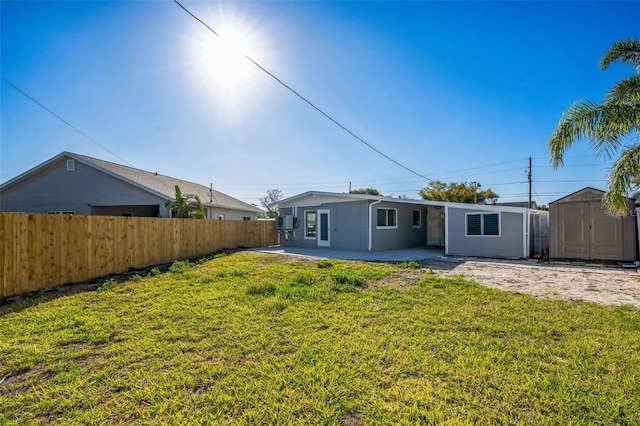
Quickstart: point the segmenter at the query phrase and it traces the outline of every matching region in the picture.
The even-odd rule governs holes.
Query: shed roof
[[[577,191],[551,202],[550,204],[561,202],[584,201],[591,196],[592,199],[602,199],[606,191],[601,190],[591,187],[586,187]],[[635,201],[635,198],[626,198],[631,201]]]

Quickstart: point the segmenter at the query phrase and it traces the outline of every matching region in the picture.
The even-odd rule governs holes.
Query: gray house
[[[445,254],[492,257],[527,257],[544,249],[544,240],[536,248],[537,235],[547,231],[532,229],[546,224],[547,212],[508,206],[481,205],[402,199],[369,195],[310,191],[281,201],[273,205],[280,212],[277,221],[281,246],[310,247],[326,247],[340,250],[361,251],[380,251],[422,246],[441,247]],[[543,217],[543,221],[533,219],[538,216]]]
[[[208,219],[246,220],[255,220],[262,211],[256,207],[202,185],[78,154],[64,152],[9,180],[0,186],[0,212],[11,212],[92,215],[164,217],[171,217],[171,211],[165,207],[165,201],[175,198],[175,185],[179,186],[183,194],[194,194],[200,196]]]
[[[550,257],[575,259],[598,260],[633,261],[637,259],[638,233],[636,229],[637,223],[632,213],[626,217],[617,217],[607,213],[602,206],[603,191],[589,187],[583,189],[550,203],[549,207],[550,233]],[[634,212],[634,199],[628,199],[629,213]]]

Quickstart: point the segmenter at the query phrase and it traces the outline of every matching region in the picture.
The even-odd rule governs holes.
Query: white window
[[[377,228],[397,228],[397,209],[389,209],[377,208]]]
[[[421,211],[419,210],[413,210],[413,228],[420,228],[421,226]]]
[[[251,218],[246,216],[245,217],[244,215],[243,220],[247,221],[252,219]]]
[[[500,236],[500,213],[466,213],[465,236]]]
[[[68,159],[66,162],[66,170],[69,171],[75,171],[75,160],[72,159]]]
[[[316,239],[316,211],[305,211],[305,239]]]
[[[220,214],[219,216],[218,214],[218,220],[225,220],[225,216],[224,214]]]

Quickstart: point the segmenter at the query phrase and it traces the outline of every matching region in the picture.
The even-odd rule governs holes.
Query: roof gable
[[[67,152],[63,152],[42,163],[1,185],[0,190],[4,190],[31,177],[46,167],[65,157],[78,161],[103,173],[107,174],[130,184],[164,199],[173,199],[175,195],[175,185],[179,186],[183,194],[192,194],[197,195],[205,206],[218,207],[228,209],[261,213],[262,210],[225,194],[202,185],[191,182],[106,161],[83,155]]]
[[[551,202],[550,205],[559,202],[568,202],[591,201],[596,201],[601,202],[602,199],[606,191],[599,190],[591,187],[586,187],[582,189],[561,198]]]

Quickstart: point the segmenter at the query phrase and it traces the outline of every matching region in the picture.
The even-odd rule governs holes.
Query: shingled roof
[[[199,196],[204,206],[216,206],[235,210],[250,211],[261,213],[260,209],[223,193],[199,184],[163,175],[86,156],[67,152],[65,154],[93,165],[100,169],[106,170],[125,179],[163,195],[168,199],[173,199],[175,196],[175,186],[178,185],[183,194],[193,194]]]
[[[193,194],[199,196],[204,206],[218,207],[235,210],[262,213],[261,209],[215,190],[211,190],[206,186],[183,180],[107,161],[65,151],[28,171],[0,185],[3,189],[25,178],[35,171],[44,167],[64,157],[78,161],[121,180],[166,199],[175,199],[175,185],[179,186],[183,194]]]

